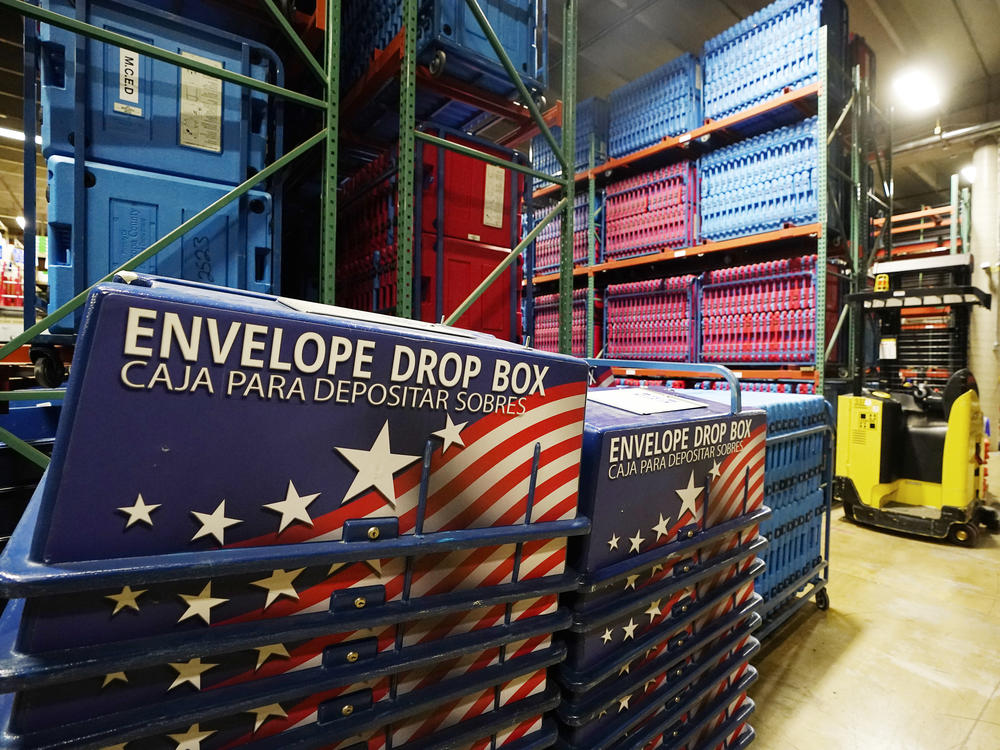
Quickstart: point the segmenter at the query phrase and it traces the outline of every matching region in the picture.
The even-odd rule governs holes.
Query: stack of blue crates
[[[604,163],[608,157],[609,109],[607,101],[595,96],[577,104],[574,164],[574,171],[579,172]],[[544,136],[538,135],[531,140],[531,155],[532,165],[536,170],[559,177],[563,170]],[[557,141],[561,144],[561,127],[555,126],[551,130]],[[534,188],[545,187],[548,183],[539,181]],[[591,162],[591,146],[592,142],[594,150],[593,164]]]
[[[281,148],[281,112],[266,95],[107,44],[86,40],[58,27],[41,25],[42,72],[42,148],[49,170],[49,306],[50,312],[259,171]],[[273,228],[278,198],[262,186],[230,205],[141,266],[138,270],[261,292],[275,291],[280,275],[280,249]],[[282,84],[282,65],[270,49],[220,30],[147,6],[141,14],[120,0],[91,0],[85,4],[62,0],[44,0],[43,7],[198,60],[263,81]],[[53,332],[72,332],[79,318],[69,317],[52,327]],[[84,102],[82,117],[76,114],[77,100]]]
[[[610,112],[609,151],[611,157],[618,158],[655,144],[667,137],[676,136],[699,127],[702,123],[702,99],[701,68],[698,59],[690,54],[685,54],[613,91],[609,96]]]
[[[818,148],[823,147],[817,143],[817,119],[813,117],[710,152],[699,159],[701,226],[701,238],[708,240],[720,240],[780,229],[788,225],[801,225],[816,221],[818,216],[818,196],[824,194],[825,186],[817,184]]]
[[[429,64],[439,53],[443,53],[444,73],[481,89],[505,96],[516,94],[516,89],[464,0],[421,0],[418,11],[417,59],[422,64]],[[341,31],[342,86],[346,89],[363,77],[377,51],[386,49],[402,30],[403,0],[346,0],[343,5]],[[537,0],[487,0],[480,5],[508,55],[528,88],[538,91],[544,88],[545,66],[538,53],[538,40],[544,40],[546,15],[539,16]]]
[[[760,647],[751,634],[760,621],[753,581],[764,567],[757,556],[766,546],[757,529],[769,512],[762,504],[762,484],[744,482],[742,474],[759,475],[764,469],[764,421],[762,412],[734,415],[716,404],[682,397],[664,389],[599,388],[588,393],[583,455],[580,464],[580,509],[591,516],[591,533],[571,544],[571,564],[581,575],[581,588],[563,598],[573,613],[573,624],[564,636],[568,658],[554,671],[564,690],[556,715],[562,748],[689,748],[742,747],[754,737],[746,722],[754,707],[745,692],[757,676],[748,661]],[[698,451],[682,450],[680,444],[650,443],[652,434],[683,442],[683,435],[701,435]],[[741,437],[728,455],[718,450],[734,435]],[[668,463],[655,456],[687,457]]]
[[[824,545],[824,521],[828,523],[828,494],[831,490],[828,475],[831,445],[827,402],[820,396],[771,393],[750,391],[742,394],[744,408],[766,410],[768,426],[765,474],[765,504],[772,509],[772,517],[761,524],[761,532],[769,542],[768,550],[762,556],[767,566],[765,572],[756,580],[756,590],[764,599],[763,613],[770,614],[786,603],[819,574],[826,563]],[[726,404],[730,398],[727,390],[698,391],[698,396]]]
[[[533,351],[488,336],[407,321],[405,326],[264,295],[137,275],[98,287],[89,298],[50,466],[0,558],[0,593],[9,598],[0,620],[0,740],[5,748],[262,748],[543,748],[555,743],[556,727],[544,714],[560,702],[550,669],[567,651],[554,635],[572,622],[558,595],[576,587],[577,576],[566,568],[569,539],[587,532],[590,523],[576,513],[588,369],[579,359]],[[427,362],[459,363],[430,391],[409,368],[407,397],[386,387],[405,355]],[[514,384],[520,371],[534,372],[545,388],[531,395]],[[508,398],[521,409],[495,410],[496,398]],[[493,373],[513,373],[500,391]],[[420,391],[432,396],[435,409],[419,402]]]
[[[818,36],[821,25],[827,26],[830,71],[838,70],[846,59],[847,31],[847,9],[843,0],[777,0],[704,44],[702,57],[704,68],[704,110],[706,118],[719,119],[746,109],[781,94],[784,89],[801,87],[818,81]],[[842,84],[842,76],[832,72],[830,77],[833,94]]]

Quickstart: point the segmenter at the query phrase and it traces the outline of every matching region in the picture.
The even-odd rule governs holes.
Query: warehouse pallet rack
[[[825,149],[818,149],[817,182],[829,186],[836,176],[852,186],[851,195],[862,194],[882,213],[891,214],[891,157],[886,146],[892,133],[887,122],[878,128],[871,122],[882,115],[869,100],[868,83],[855,68],[849,98],[831,126],[829,86],[834,72],[828,68],[825,29],[817,38],[819,82],[788,91],[746,110],[696,128],[629,155],[595,165],[575,174],[575,182],[586,185],[591,198],[590,252],[588,262],[572,269],[573,277],[588,289],[587,320],[587,342],[592,349],[594,318],[594,290],[605,287],[616,278],[636,278],[669,272],[697,273],[705,269],[712,256],[733,251],[753,251],[765,259],[780,257],[790,244],[800,249],[803,243],[814,243],[817,258],[816,293],[815,356],[810,364],[727,363],[744,379],[777,381],[790,384],[813,383],[816,393],[822,393],[828,364],[844,319],[827,341],[826,298],[828,263],[836,236],[844,237],[849,248],[859,248],[862,231],[851,228],[861,222],[865,224],[869,247],[880,238],[869,217],[876,215],[872,208],[862,213],[860,205],[841,206],[836,194],[829,200],[818,199],[818,222],[719,241],[713,241],[642,256],[596,262],[594,219],[599,213],[595,192],[612,178],[618,179],[682,159],[692,159],[715,148],[812,115],[817,115],[818,142],[834,148],[851,149],[851,174],[838,168]],[[561,275],[537,274],[526,287],[526,298],[531,299],[539,290],[548,291]],[[861,162],[877,167],[882,195],[873,191]],[[638,377],[685,378],[680,371],[659,371],[658,377],[640,368],[629,374]],[[553,195],[557,188],[547,187],[534,192],[535,201]],[[864,270],[848,258],[846,272],[856,278]],[[561,326],[569,326],[569,319],[561,319]],[[589,350],[590,357],[600,354]]]
[[[334,304],[337,221],[337,186],[340,126],[340,0],[327,0],[323,61],[318,60],[292,27],[273,0],[261,0],[271,17],[326,93],[320,99],[201,62],[82,21],[86,2],[76,2],[77,17],[70,17],[41,8],[25,0],[0,0],[0,4],[24,16],[26,72],[24,77],[25,119],[25,214],[31,226],[25,237],[26,269],[25,286],[34,290],[35,138],[37,133],[35,75],[37,57],[33,21],[46,23],[90,39],[120,47],[216,79],[243,86],[323,113],[323,128],[86,289],[36,323],[34,319],[34,298],[25,301],[25,330],[0,348],[0,363],[27,346],[39,347],[49,367],[58,371],[73,338],[51,338],[47,328],[80,308],[94,286],[134,269],[312,149],[322,146],[323,179],[320,260],[320,301]],[[416,131],[414,110],[417,78],[416,51],[418,0],[403,0],[403,32],[397,46],[400,86],[400,168],[398,276],[412,280],[412,247],[415,147],[417,139],[553,183],[566,194],[549,215],[528,234],[445,322],[454,322],[524,252],[545,225],[565,210],[571,218],[575,181],[552,177],[473,149]],[[563,165],[573,147],[576,91],[576,63],[578,0],[564,0],[563,57],[564,80],[562,130],[562,146],[556,141],[537,103],[525,86],[476,0],[465,1],[521,96],[522,104]],[[559,314],[566,319],[571,313],[572,275],[572,234],[563,234]],[[0,440],[39,467],[48,466],[49,456],[0,426]],[[63,388],[0,391],[0,402],[58,400],[64,396]],[[412,318],[413,283],[399,284],[397,315]],[[82,160],[76,160],[75,189],[83,192],[84,173]],[[78,125],[84,121],[84,100],[79,96],[75,110]],[[569,323],[560,337],[560,349],[569,351]]]

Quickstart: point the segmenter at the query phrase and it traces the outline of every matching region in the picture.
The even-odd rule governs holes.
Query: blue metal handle
[[[724,366],[705,363],[666,362],[658,361],[606,359],[585,359],[591,367],[610,367],[651,370],[656,370],[667,372],[711,373],[723,376],[730,386],[731,404],[731,414],[739,414],[742,409],[739,381],[733,372]]]

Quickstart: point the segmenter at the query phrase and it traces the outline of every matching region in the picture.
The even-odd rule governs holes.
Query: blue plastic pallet
[[[91,41],[45,23],[41,27],[42,84],[41,88],[43,156],[76,156],[78,128],[74,111],[78,98],[84,106],[85,158],[99,162],[236,185],[264,167],[270,152],[276,152],[281,142],[281,104],[269,101],[267,95],[105,44]],[[113,0],[90,0],[74,3],[67,0],[45,0],[42,7],[89,23],[263,81],[283,84],[283,67],[274,52],[261,45],[208,26],[148,7],[139,15],[131,5]],[[86,64],[77,69],[77,45],[82,46]]]
[[[94,163],[86,164],[86,231],[82,243],[84,258],[75,257],[73,237],[75,222],[74,160],[56,155],[48,160],[49,180],[49,207],[48,211],[50,310],[55,310],[87,287],[229,192],[230,186]],[[280,250],[272,235],[273,208],[270,194],[252,190],[140,266],[138,271],[265,293],[274,291],[280,277]],[[52,326],[52,332],[73,332],[78,317],[70,316]]]

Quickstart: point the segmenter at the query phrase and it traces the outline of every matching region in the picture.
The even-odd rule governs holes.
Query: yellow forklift
[[[970,304],[990,305],[990,295],[965,283],[971,258],[963,255],[960,262],[944,260],[945,271],[932,265],[943,261],[932,259],[876,264],[876,289],[847,296],[860,322],[864,313],[875,313],[879,323],[879,388],[866,388],[864,325],[855,325],[856,337],[853,393],[838,397],[835,497],[843,503],[845,518],[861,524],[940,539],[969,547],[976,546],[981,527],[991,532],[1000,531],[1000,519],[995,508],[985,503],[985,434],[976,381],[969,369],[934,366],[900,366],[900,345],[906,341],[906,312],[945,310],[954,324],[953,310],[960,310],[967,316]],[[931,286],[910,286],[905,281],[925,281],[930,277],[936,282]],[[937,270],[934,276],[926,271],[928,266]],[[966,344],[960,336],[959,350]]]

